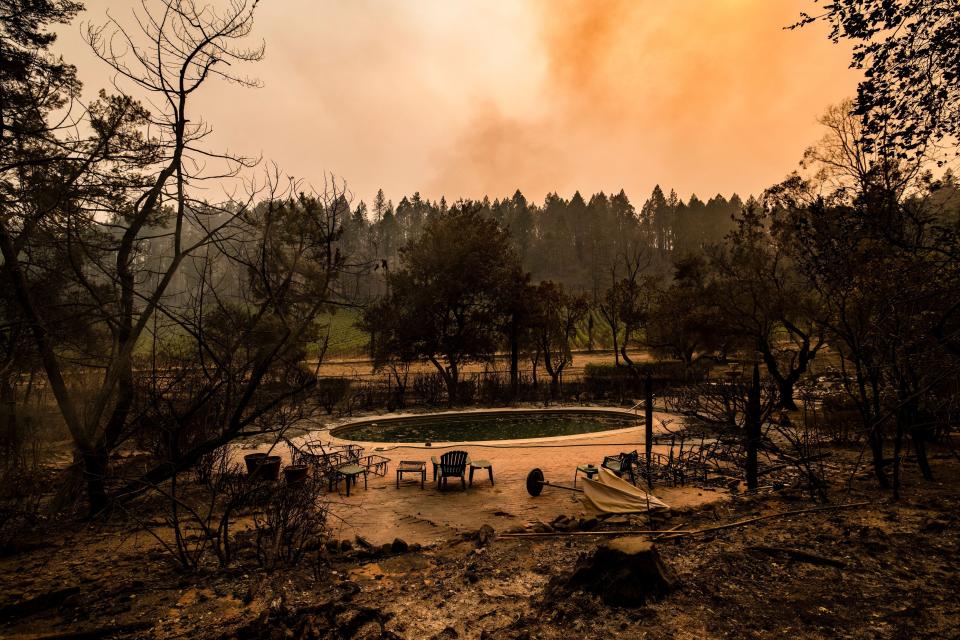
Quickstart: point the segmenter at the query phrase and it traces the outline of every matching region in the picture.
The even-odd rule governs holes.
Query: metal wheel
[[[542,472],[539,468],[535,468],[529,472],[526,481],[526,488],[529,494],[534,497],[538,496],[541,494],[544,484],[544,476]]]

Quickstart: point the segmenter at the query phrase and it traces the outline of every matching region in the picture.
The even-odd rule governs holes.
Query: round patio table
[[[584,473],[590,480],[599,473],[599,469],[595,465],[589,464],[582,465],[578,465],[575,471],[574,483],[573,483],[576,488],[577,477],[579,473]]]

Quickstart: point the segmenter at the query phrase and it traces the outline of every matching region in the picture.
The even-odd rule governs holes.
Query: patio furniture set
[[[619,477],[624,477],[633,484],[636,484],[636,480],[639,475],[636,470],[638,463],[638,454],[636,450],[632,452],[624,452],[617,455],[609,456],[605,456],[601,465],[604,468],[608,469],[614,473]],[[574,475],[573,486],[576,489],[578,477],[582,474],[589,479],[593,479],[599,472],[599,467],[592,464],[581,464],[576,467]]]
[[[315,475],[327,480],[330,492],[339,486],[341,479],[345,484],[346,496],[350,495],[351,485],[356,486],[360,477],[364,478],[364,485],[366,489],[369,474],[385,477],[390,459],[378,454],[365,454],[364,448],[353,444],[339,444],[331,442],[309,441],[298,445],[288,440],[287,444],[290,450],[293,465],[307,465]]]
[[[312,441],[297,444],[287,440],[293,465],[304,465],[311,469],[314,476],[327,480],[329,490],[333,491],[343,480],[346,496],[350,496],[351,486],[356,487],[361,476],[366,490],[370,473],[382,477],[386,475],[390,459],[378,454],[367,454],[362,446],[351,444],[341,444],[332,442]],[[467,451],[454,450],[431,458],[433,469],[433,479],[440,489],[445,489],[449,478],[460,478],[463,487],[472,486],[475,472],[486,470],[492,486],[494,484],[492,463],[487,460],[470,460]],[[396,469],[396,485],[398,489],[403,476],[408,474],[419,475],[420,485],[424,489],[427,473],[427,460],[401,460]]]
[[[494,485],[492,463],[487,460],[470,460],[468,452],[460,450],[453,450],[443,454],[438,459],[435,455],[431,457],[433,481],[437,483],[438,489],[446,489],[449,478],[460,478],[462,487],[464,491],[468,486],[472,486],[474,475],[477,470],[487,470],[491,485]],[[419,474],[421,488],[425,487],[427,462],[420,460],[403,460],[397,467],[396,487],[399,488],[403,474]]]
[[[599,468],[593,464],[579,464],[574,471],[573,488],[581,475],[593,480],[602,466],[635,486],[641,480],[653,485],[654,481],[674,485],[682,485],[691,480],[705,482],[710,469],[706,458],[709,447],[691,447],[684,451],[682,441],[678,452],[672,445],[666,454],[652,453],[650,469],[637,450],[605,456]],[[331,492],[343,481],[346,495],[350,495],[351,487],[356,487],[361,476],[366,490],[369,474],[386,477],[390,459],[378,454],[368,454],[360,445],[318,441],[295,444],[288,440],[293,465],[301,465],[310,468],[314,476],[327,480]],[[475,473],[486,471],[492,486],[494,482],[492,462],[483,459],[472,460],[466,450],[450,450],[438,457],[433,455],[428,463],[432,466],[432,478],[440,490],[446,489],[451,478],[460,480],[462,489],[472,486]],[[400,460],[396,468],[396,488],[399,489],[404,476],[413,475],[418,481],[422,490],[426,486],[428,460]]]
[[[601,465],[635,485],[641,480],[647,482],[650,487],[656,484],[667,484],[673,486],[682,486],[691,481],[706,483],[711,469],[709,461],[709,450],[706,446],[690,447],[685,452],[681,441],[679,451],[671,441],[667,454],[652,452],[649,470],[644,457],[636,450],[615,455],[605,456]],[[597,467],[590,465],[579,465],[575,471],[574,482],[575,487],[578,474],[583,474],[590,478],[598,473]]]

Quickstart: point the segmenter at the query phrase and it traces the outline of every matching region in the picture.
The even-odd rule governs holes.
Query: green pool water
[[[538,438],[580,434],[621,429],[637,425],[637,418],[633,416],[594,412],[525,412],[521,413],[457,414],[387,419],[344,426],[333,431],[334,436],[348,440],[376,442],[436,442],[481,441]]]

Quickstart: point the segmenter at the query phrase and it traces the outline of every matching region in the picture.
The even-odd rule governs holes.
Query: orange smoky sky
[[[217,148],[277,161],[285,173],[320,183],[325,172],[344,178],[357,198],[369,201],[380,186],[394,200],[417,191],[429,198],[500,197],[519,189],[536,202],[552,191],[562,193],[626,190],[638,205],[657,183],[685,197],[757,193],[795,168],[805,148],[822,136],[815,119],[830,105],[854,94],[858,76],[848,68],[849,51],[828,41],[821,26],[785,31],[802,12],[817,8],[810,0],[383,0],[263,0],[258,11],[255,34],[267,43],[266,59],[244,71],[263,81],[259,90],[211,82],[199,97],[198,110],[216,131],[209,142]],[[108,10],[121,23],[132,24],[136,0],[89,0],[79,22],[61,30],[59,50],[79,68],[88,98],[111,78],[82,42],[80,21],[102,23]]]

